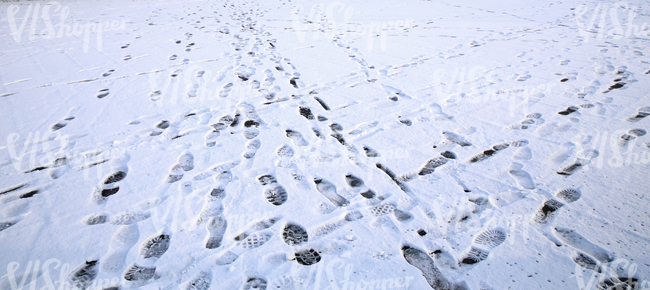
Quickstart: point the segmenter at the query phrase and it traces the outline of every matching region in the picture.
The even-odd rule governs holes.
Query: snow
[[[650,289],[648,183],[650,157],[648,88],[650,19],[643,1],[456,1],[452,3],[419,0],[319,2],[315,1],[76,1],[3,2],[0,6],[0,241],[0,288],[9,290],[29,287],[106,289],[110,287],[153,289],[595,289],[625,282],[640,289]]]

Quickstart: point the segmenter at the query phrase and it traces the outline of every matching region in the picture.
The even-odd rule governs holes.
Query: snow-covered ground
[[[431,1],[242,1],[64,1],[3,2],[0,6],[0,282],[2,289],[132,288],[155,289],[570,289],[598,289],[618,285],[650,290],[649,165],[650,84],[650,18],[647,1],[505,1],[487,0]]]

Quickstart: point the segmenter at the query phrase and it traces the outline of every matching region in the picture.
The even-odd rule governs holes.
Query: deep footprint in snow
[[[542,206],[535,213],[531,219],[532,222],[542,224],[546,224],[550,222],[558,209],[565,205],[555,200],[551,199],[544,202]]]
[[[314,116],[310,108],[309,107],[305,107],[301,106],[299,108],[299,114],[309,120],[314,120]]]
[[[511,145],[508,143],[498,143],[500,144],[493,145],[492,148],[485,150],[482,152],[469,158],[466,162],[469,163],[474,163],[482,161],[487,159],[492,156],[498,152],[503,150],[509,147]]]
[[[450,283],[442,274],[435,264],[433,260],[426,252],[408,245],[404,245],[401,249],[403,256],[407,263],[416,268],[420,271],[429,285],[434,289],[451,289]]]
[[[238,234],[236,234],[233,240],[238,241],[242,241],[255,232],[263,230],[272,227],[275,223],[281,219],[281,217],[271,217],[267,218],[255,220],[246,225],[243,231]]]
[[[516,181],[519,186],[525,189],[534,189],[535,185],[529,173],[523,170],[522,169],[523,165],[515,163],[511,164],[511,168],[508,172],[511,177]]]
[[[407,222],[413,219],[413,215],[405,211],[399,210],[395,204],[391,203],[382,203],[377,205],[369,207],[369,211],[374,217],[379,217],[391,214],[395,217],[395,219],[401,222]]]
[[[379,157],[380,155],[377,151],[368,146],[364,145],[363,148],[365,155],[370,158]]]
[[[98,93],[96,95],[97,98],[100,99],[101,99],[109,95],[109,89],[100,89]]]
[[[130,225],[120,226],[113,236],[109,244],[109,249],[106,255],[101,260],[100,266],[102,271],[113,273],[120,271],[125,267],[125,262],[128,252],[137,242],[139,238],[139,233],[138,226],[135,224]]]
[[[563,189],[556,192],[555,196],[560,199],[567,203],[571,203],[576,201],[581,197],[581,193],[578,189],[566,188],[568,189]]]
[[[260,247],[266,243],[272,236],[269,232],[254,232],[244,240],[240,242],[238,242],[234,248],[224,251],[216,255],[215,260],[215,264],[221,266],[225,265],[229,265],[236,261],[240,255],[244,251]]]
[[[471,146],[472,144],[464,140],[465,139],[461,136],[452,132],[444,131],[443,130],[442,135],[446,140],[447,140],[462,147]]]
[[[70,284],[73,288],[77,288],[82,289],[90,288],[90,286],[97,276],[99,263],[98,259],[93,258],[86,261],[81,265],[75,269],[68,275],[67,279]]]
[[[288,222],[284,227],[282,231],[282,238],[285,243],[290,246],[300,245],[300,244],[308,242],[308,234],[305,228],[298,224],[290,222]]]
[[[308,145],[308,142],[305,140],[300,132],[289,129],[285,130],[285,133],[288,138],[290,138],[295,146],[304,146]]]
[[[641,107],[637,109],[637,113],[634,115],[626,118],[625,121],[630,122],[637,122],[643,119],[649,115],[650,115],[650,107]]]
[[[262,175],[257,177],[258,183],[264,187],[263,191],[263,195],[268,202],[274,205],[279,206],[285,203],[288,199],[288,194],[284,187],[279,184],[276,179],[275,176],[266,174],[268,175]]]
[[[349,201],[337,193],[337,190],[334,184],[328,181],[318,177],[315,177],[313,180],[316,186],[318,192],[329,200],[335,205],[339,207],[344,207],[348,205]]]
[[[603,263],[607,263],[613,261],[614,259],[610,253],[603,249],[599,246],[592,243],[573,230],[565,228],[557,227],[553,229],[553,234],[564,243],[593,257],[599,261]]]
[[[105,72],[100,76],[104,77],[107,77],[111,75],[115,70],[111,70],[113,69],[109,70]]]
[[[294,253],[296,261],[300,264],[303,265],[307,266],[312,265],[317,263],[321,260],[321,256],[320,255],[316,250],[312,249],[308,249],[304,250],[301,250]]]
[[[181,285],[180,290],[207,290],[210,288],[212,277],[212,273],[209,271],[201,271],[193,276],[190,280],[185,283]]]
[[[254,158],[257,151],[261,146],[261,141],[258,139],[253,139],[248,141],[245,145],[246,149],[244,153],[242,153],[242,157],[246,159],[250,159]]]
[[[127,269],[124,273],[123,277],[126,281],[130,281],[134,282],[139,281],[145,281],[150,279],[154,277],[155,272],[156,268],[154,267],[149,267],[141,266],[133,262]]]
[[[324,109],[328,111],[330,110],[330,108],[322,99],[318,97],[314,97],[314,98],[323,108]]]
[[[620,147],[626,147],[630,142],[638,137],[644,136],[647,132],[643,129],[631,129],[626,133],[620,135],[618,140],[617,143]]]
[[[206,228],[208,232],[205,242],[205,248],[210,249],[214,249],[220,247],[223,240],[224,234],[227,227],[227,221],[221,216],[217,216],[215,217],[211,217],[206,224]]]
[[[349,186],[355,190],[363,197],[367,199],[371,199],[375,197],[377,195],[372,190],[365,186],[364,182],[360,178],[355,176],[350,173],[349,173],[345,175],[345,180],[348,185]]]
[[[144,259],[154,258],[156,259],[161,257],[168,249],[170,244],[171,236],[167,231],[164,230],[150,237],[143,242],[140,248],[139,255]]]
[[[267,286],[267,281],[263,278],[251,277],[253,278],[248,278],[246,282],[243,285],[241,289],[244,290],[257,289],[262,290],[266,290]]]
[[[430,174],[434,172],[436,168],[446,164],[449,160],[445,157],[436,157],[429,159],[419,170],[418,175],[422,176]]]
[[[166,184],[167,183],[173,183],[178,181],[182,179],[184,175],[181,164],[174,164],[171,168],[165,179]]]
[[[489,229],[481,232],[475,236],[472,244],[465,253],[460,259],[460,264],[470,265],[478,263],[484,260],[488,257],[490,251],[500,245],[505,241],[506,237],[506,233],[501,229]]]
[[[591,257],[579,251],[572,255],[572,259],[575,263],[583,268],[591,270],[599,273],[601,272],[601,268],[596,260],[595,260]]]
[[[565,110],[558,112],[558,114],[563,115],[568,115],[577,111],[578,111],[579,108],[575,106],[570,106],[565,109]]]
[[[591,161],[593,159],[599,156],[599,151],[594,149],[585,149],[580,151],[576,154],[577,156],[576,160],[572,164],[562,167],[556,174],[568,176],[571,175],[584,166],[588,165]]]

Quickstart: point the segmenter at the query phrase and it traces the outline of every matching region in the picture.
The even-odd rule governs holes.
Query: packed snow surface
[[[73,1],[3,1],[0,11],[0,289],[256,289],[609,289],[650,289],[649,223],[650,103],[650,13],[647,1],[515,1],[479,0],[439,1],[403,0],[317,2],[312,0],[153,1],[149,0]]]

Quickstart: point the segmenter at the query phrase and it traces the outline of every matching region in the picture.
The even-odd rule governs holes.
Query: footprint
[[[154,276],[156,268],[154,267],[149,267],[141,266],[135,263],[132,263],[123,274],[123,278],[127,281],[135,282],[140,281],[144,281],[152,279]]]
[[[446,164],[448,161],[448,159],[444,157],[436,157],[429,159],[419,170],[418,175],[422,176],[430,174],[434,172],[436,168]]]
[[[109,70],[105,72],[100,76],[104,77],[107,77],[111,75],[115,70],[111,70],[113,69]]]
[[[405,211],[397,209],[396,205],[392,203],[382,203],[369,208],[369,211],[373,216],[378,217],[384,216],[392,213],[396,220],[403,222],[407,222],[413,219],[413,215]]]
[[[553,229],[553,234],[559,239],[566,244],[591,256],[603,263],[607,263],[613,261],[613,257],[606,251],[600,247],[592,243],[577,233],[573,230],[565,228],[557,227]]]
[[[305,140],[300,132],[289,129],[288,128],[285,132],[287,137],[290,138],[295,146],[304,146],[308,145],[307,141]]]
[[[241,289],[243,290],[256,289],[262,290],[266,290],[267,286],[267,281],[263,278],[248,278],[248,279],[244,284]]]
[[[52,163],[52,164],[48,170],[48,176],[52,179],[57,179],[64,175],[65,173],[69,171],[70,166],[67,157],[62,157],[55,159]]]
[[[299,108],[299,114],[309,120],[314,120],[314,116],[310,108],[309,107],[305,107],[301,106]]]
[[[321,178],[315,177],[313,180],[316,186],[318,192],[329,200],[335,205],[339,207],[344,207],[349,205],[349,201],[343,197],[338,194],[336,188],[334,184],[328,181]]]
[[[451,289],[451,284],[442,274],[435,264],[432,258],[423,251],[408,245],[403,245],[401,249],[403,256],[407,263],[416,268],[420,271],[429,285],[434,289]]]
[[[482,152],[467,159],[466,162],[469,163],[474,163],[482,161],[487,159],[492,156],[498,152],[503,150],[509,147],[511,145],[508,143],[498,143],[500,144],[493,145],[492,148],[485,150]]]
[[[378,152],[375,150],[368,146],[364,145],[363,148],[364,152],[366,156],[367,157],[371,158],[378,157],[380,156]]]
[[[233,240],[238,241],[242,241],[255,232],[256,232],[272,227],[276,222],[280,220],[280,217],[270,217],[272,218],[267,218],[254,221],[246,225],[244,230],[240,233],[235,235]]]
[[[262,175],[257,177],[258,183],[264,187],[263,195],[267,201],[274,205],[279,206],[285,203],[288,199],[288,194],[284,188],[284,187],[277,183],[276,178],[272,175],[266,174],[268,175]]]
[[[563,189],[556,192],[555,197],[561,199],[567,203],[571,203],[576,201],[581,197],[581,193],[579,190],[575,189],[567,188],[568,189]]]
[[[347,133],[350,135],[358,135],[363,133],[364,132],[377,126],[380,123],[377,121],[373,121],[369,122],[366,122],[358,124],[354,129]]]
[[[321,257],[319,253],[313,249],[307,249],[305,250],[300,250],[295,252],[294,255],[296,260],[299,264],[307,266],[312,265],[318,263],[321,259]]]
[[[558,112],[558,114],[563,115],[568,115],[577,111],[578,111],[579,108],[575,106],[570,106],[565,109],[565,110]]]
[[[646,135],[646,130],[642,129],[629,129],[627,133],[621,134],[617,143],[620,147],[626,147],[629,143],[631,141],[639,137]]]
[[[296,224],[297,223],[287,222],[283,228],[282,233],[282,238],[285,243],[290,246],[295,246],[304,243],[308,242],[308,234],[305,228],[300,225]]]
[[[571,164],[560,169],[557,174],[566,176],[570,175],[574,173],[579,169],[589,164],[591,160],[599,156],[599,151],[594,149],[585,149],[580,151],[576,155],[576,160]]]
[[[532,153],[529,147],[519,147],[512,156],[512,159],[517,160],[530,160],[532,157]]]
[[[244,129],[242,132],[242,134],[245,138],[250,140],[251,139],[256,138],[259,134],[259,130],[253,127],[251,127]]]
[[[210,289],[211,282],[212,278],[212,274],[211,271],[201,271],[195,275],[188,281],[180,286],[180,290],[206,290]]]
[[[132,58],[131,55],[125,55],[123,58],[124,61],[127,61],[131,59]]]
[[[157,101],[161,99],[161,92],[157,90],[156,90],[149,93],[149,96],[152,101]]]
[[[129,251],[137,242],[139,238],[138,224],[132,224],[130,225],[120,226],[113,236],[109,244],[109,249],[106,255],[101,260],[101,270],[106,272],[113,273],[120,271],[125,267],[125,261]]]
[[[101,99],[109,95],[109,89],[100,89],[98,93],[96,95],[97,98],[100,99]]]
[[[516,181],[518,185],[525,189],[534,189],[535,185],[530,174],[525,171],[521,169],[522,165],[520,164],[513,163],[510,170],[508,172],[512,178]]]
[[[478,263],[488,258],[489,252],[493,249],[502,244],[505,240],[506,236],[505,232],[501,229],[492,229],[488,230],[485,230],[478,234],[474,239],[472,244],[465,253],[460,259],[460,265],[470,265]]]
[[[359,194],[363,197],[367,199],[371,199],[375,197],[376,195],[372,190],[366,187],[363,181],[359,178],[351,174],[347,174],[345,177],[345,180],[348,185],[349,186],[359,192]]]
[[[261,141],[258,139],[252,139],[247,142],[245,146],[246,150],[242,155],[245,159],[253,159],[257,151],[261,146]]]
[[[208,232],[205,242],[205,248],[210,249],[214,249],[220,247],[222,243],[225,231],[227,227],[227,222],[224,217],[220,216],[210,217],[206,225],[206,228]]]
[[[224,209],[223,206],[222,201],[225,196],[225,186],[229,180],[231,176],[230,172],[225,171],[215,176],[215,181],[220,182],[218,181],[225,180],[222,183],[212,189],[204,198],[204,202],[203,206],[200,211],[195,220],[195,225],[199,225],[213,217],[217,217],[222,214]]]
[[[166,183],[173,183],[178,181],[182,179],[184,175],[181,165],[177,163],[173,165],[166,177],[165,180]]]
[[[638,122],[649,115],[650,115],[650,107],[640,107],[642,108],[638,108],[637,111],[636,115],[628,117],[624,120],[632,123]]]
[[[599,263],[589,256],[583,253],[578,251],[578,252],[574,253],[571,258],[575,263],[583,268],[594,271],[600,273],[601,271],[601,267],[597,264]]]
[[[323,108],[324,109],[329,112],[330,108],[323,100],[318,97],[314,97],[314,98]]]
[[[0,232],[16,224],[20,221],[20,218],[8,218],[10,219],[5,219],[0,221]]]
[[[472,144],[464,140],[465,139],[461,136],[452,132],[444,131],[443,130],[442,134],[445,139],[462,147],[471,146]]]
[[[171,236],[166,230],[162,230],[162,231],[146,239],[142,244],[139,251],[140,256],[144,259],[151,259],[149,258],[157,259],[161,257],[168,249],[170,244],[170,240]]]
[[[225,250],[217,255],[215,260],[216,264],[222,266],[231,264],[237,260],[238,258],[244,251],[260,247],[266,243],[272,236],[272,234],[268,232],[254,232],[249,236],[245,239],[229,249]]]
[[[544,202],[542,206],[536,212],[531,219],[532,222],[542,224],[546,224],[551,221],[556,211],[565,205],[555,200],[551,199]]]
[[[330,220],[322,224],[316,226],[309,230],[309,236],[313,239],[327,235],[335,231],[340,228],[346,224],[363,218],[362,212],[355,210],[353,211],[346,212],[341,215]]]
[[[83,264],[79,266],[70,273],[67,278],[68,282],[73,288],[77,288],[82,289],[90,288],[90,286],[97,276],[98,272],[98,259],[93,258],[86,260]]]

